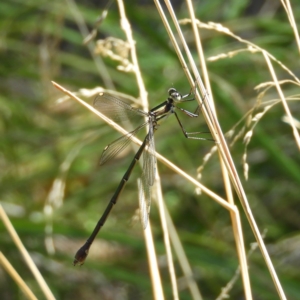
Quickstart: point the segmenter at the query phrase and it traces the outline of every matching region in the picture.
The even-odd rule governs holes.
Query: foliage
[[[139,91],[134,74],[117,70],[119,63],[108,57],[92,56],[83,41],[71,1],[22,1],[0,2],[0,19],[1,37],[0,51],[1,63],[0,128],[1,132],[0,153],[1,178],[0,201],[24,244],[57,299],[153,299],[142,227],[133,219],[139,204],[136,180],[140,173],[139,166],[134,172],[119,201],[97,239],[85,264],[78,269],[72,266],[74,254],[93,229],[127,167],[136,148],[126,150],[113,161],[100,168],[97,164],[103,148],[120,135],[115,132],[90,112],[71,100],[58,102],[64,95],[52,86],[51,79],[75,92],[83,88],[89,91],[97,87],[110,88],[137,98]],[[247,162],[249,169],[248,180],[243,182],[255,218],[261,231],[266,230],[265,242],[288,299],[296,299],[299,292],[299,185],[300,181],[299,152],[290,126],[282,120],[285,112],[275,87],[263,86],[259,91],[254,87],[273,80],[262,53],[248,51],[234,52],[248,47],[236,39],[213,28],[200,30],[217,112],[223,131],[228,132],[242,119],[229,143],[243,127],[243,137],[251,128],[252,138],[246,148],[241,138],[230,149],[241,179]],[[204,299],[215,299],[233,276],[239,266],[229,213],[205,194],[197,195],[193,186],[164,165],[158,163],[164,198]],[[270,7],[255,7],[262,1],[195,1],[196,17],[204,23],[213,22],[220,23],[236,35],[264,49],[297,75],[299,58],[294,34],[285,12],[280,4],[272,3]],[[173,86],[184,94],[189,92],[190,88],[153,3],[126,1],[125,8],[132,27],[140,67],[152,108],[166,98],[168,88]],[[181,133],[175,118],[169,117],[156,134],[156,150],[195,178],[205,156],[213,146],[212,142],[188,140]],[[255,250],[249,258],[250,276],[254,299],[274,299],[275,289],[259,250]],[[2,252],[40,300],[44,296],[4,226],[0,223]],[[171,299],[171,289],[158,210],[154,200],[150,216],[166,299]],[[273,62],[277,78],[290,81],[282,82],[281,86],[293,116],[299,116],[299,83],[280,64]],[[226,199],[218,157],[214,153],[201,172],[201,182]],[[124,32],[120,29],[118,8],[115,2],[110,8],[108,15],[99,28],[97,39],[112,37],[125,40]],[[90,30],[104,7],[89,1],[78,1],[77,8]],[[24,299],[21,293],[4,269],[0,269],[0,290],[2,299]],[[203,118],[191,120],[180,114],[181,119],[188,131],[208,131]],[[255,240],[241,207],[237,201],[242,220],[244,238],[247,251]],[[176,256],[175,264],[179,285],[180,299],[191,299]],[[238,279],[230,292],[232,300],[244,297],[242,281]],[[191,26],[181,24],[191,50],[196,58]],[[186,5],[178,1],[174,7],[179,20],[188,17]],[[45,204],[51,202],[52,216],[44,213]],[[300,6],[293,7],[294,16],[299,16]],[[262,112],[266,112],[256,125],[255,118]],[[53,237],[55,252],[51,253],[50,243]],[[93,97],[86,97],[87,102],[92,103]],[[219,57],[234,51],[232,56]],[[56,202],[63,195],[63,203]],[[61,185],[56,190],[54,184]]]

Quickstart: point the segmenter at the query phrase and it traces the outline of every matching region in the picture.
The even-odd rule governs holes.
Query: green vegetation
[[[58,83],[92,104],[95,87],[110,88],[138,99],[139,88],[134,74],[118,70],[119,62],[108,57],[91,56],[78,27],[77,9],[90,30],[104,7],[85,1],[78,1],[77,8],[72,1],[15,1],[0,2],[0,115],[0,203],[54,295],[58,299],[153,299],[147,256],[142,227],[135,217],[138,206],[137,178],[140,174],[139,165],[134,171],[118,203],[98,236],[84,265],[74,268],[72,264],[75,252],[86,240],[106,206],[131,160],[136,147],[130,147],[100,169],[97,163],[104,147],[120,135],[91,112],[71,99],[59,101],[66,96],[52,86],[51,81]],[[297,299],[300,292],[299,253],[300,231],[300,160],[299,151],[291,126],[282,119],[286,114],[275,86],[265,85],[258,90],[256,86],[273,81],[263,53],[246,51],[248,45],[216,29],[211,24],[210,28],[201,28],[200,32],[218,118],[224,133],[236,127],[232,137],[227,136],[229,145],[241,129],[246,130],[230,149],[257,224],[261,232],[266,231],[264,240],[280,281],[288,299]],[[205,194],[197,195],[194,186],[162,163],[158,162],[164,200],[171,216],[194,274],[194,278],[204,299],[215,299],[234,275],[239,265],[230,217],[227,211]],[[292,116],[299,121],[299,52],[295,35],[286,13],[279,0],[274,6],[258,8],[253,4],[260,1],[227,1],[213,0],[195,2],[196,17],[204,23],[220,23],[236,35],[265,50],[275,57],[272,63]],[[125,8],[135,41],[139,66],[148,95],[149,106],[153,107],[165,100],[169,87],[174,87],[183,94],[190,92],[190,87],[154,4],[150,2],[139,4],[134,1],[125,1]],[[215,144],[209,141],[185,140],[174,117],[169,117],[155,134],[156,150],[194,178],[205,156]],[[248,259],[250,280],[253,299],[278,299],[277,293],[260,251],[256,249]],[[0,250],[39,299],[45,297],[4,225],[0,222]],[[163,285],[165,299],[173,299],[158,208],[153,199],[150,217]],[[226,200],[226,196],[218,154],[214,153],[201,172],[201,183]],[[113,3],[106,18],[98,29],[97,40],[110,37],[127,40],[120,26],[120,17],[117,4]],[[22,292],[2,266],[0,272],[0,299],[24,299]],[[235,201],[240,213],[247,253],[255,239],[239,201],[235,195]],[[192,299],[177,258],[173,252],[180,299]],[[208,131],[204,118],[190,119],[178,112],[187,131]],[[182,30],[198,66],[197,54],[190,24],[182,24]],[[231,299],[243,299],[245,291],[240,277],[229,292]],[[185,4],[177,4],[174,9],[179,20],[189,18]],[[292,7],[294,15],[299,24],[300,6],[295,2]],[[249,166],[248,180],[244,179],[244,152]],[[243,142],[244,135],[252,129],[252,137],[246,148]],[[186,104],[185,108],[193,110],[196,104]],[[256,124],[255,118],[263,112],[263,116]],[[50,254],[52,241],[56,251]],[[291,75],[278,61],[296,75]],[[80,89],[87,89],[85,96]]]

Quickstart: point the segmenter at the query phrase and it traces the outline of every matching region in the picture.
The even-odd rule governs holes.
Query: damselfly
[[[156,160],[153,133],[158,129],[160,121],[171,114],[174,114],[185,137],[191,139],[208,140],[204,138],[193,136],[204,132],[194,132],[190,133],[186,132],[175,110],[178,109],[189,117],[198,117],[198,109],[193,113],[177,106],[181,103],[196,100],[189,97],[193,94],[191,89],[190,94],[182,95],[174,88],[168,89],[168,96],[167,100],[155,107],[148,112],[133,107],[122,100],[116,97],[106,93],[100,93],[94,100],[94,107],[101,112],[113,120],[118,122],[138,116],[144,118],[144,122],[134,130],[127,134],[121,137],[105,147],[100,159],[100,165],[102,165],[119,153],[129,144],[131,137],[136,135],[140,130],[148,125],[148,132],[145,137],[142,144],[136,153],[133,159],[106,208],[103,214],[99,220],[92,233],[85,243],[76,253],[74,261],[74,265],[78,264],[83,264],[88,254],[89,249],[98,233],[104,224],[113,207],[116,203],[126,183],[127,182],[136,163],[143,153],[143,169],[141,177],[141,181],[142,191],[145,197],[145,202],[140,204],[141,222],[146,229],[149,214],[151,201],[150,194],[150,187],[154,184]]]

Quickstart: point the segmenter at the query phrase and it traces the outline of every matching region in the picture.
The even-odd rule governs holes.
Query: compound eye
[[[173,95],[171,94],[177,93],[177,92],[175,88],[171,88],[168,90],[168,94],[171,96]]]

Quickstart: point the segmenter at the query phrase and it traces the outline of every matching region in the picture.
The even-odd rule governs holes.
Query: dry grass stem
[[[169,230],[167,225],[165,209],[160,181],[159,175],[157,169],[156,171],[156,181],[155,185],[157,200],[159,211],[162,229],[163,232],[164,242],[166,248],[166,252],[168,265],[171,282],[172,287],[173,299],[178,300],[179,298],[177,282],[176,276],[171,247],[169,235]]]
[[[297,24],[296,24],[292,8],[289,0],[281,0],[281,2],[283,6],[286,11],[289,21],[294,32],[295,38],[298,47],[299,55],[300,53],[300,39],[297,27]]]
[[[213,118],[214,113],[214,109],[212,104],[212,100],[208,97],[209,95],[206,90],[199,74],[183,35],[176,17],[171,4],[166,0],[166,4],[170,13],[182,43],[189,59],[189,61],[194,73],[194,77],[197,78],[197,83],[202,95],[202,99],[204,99],[204,105],[201,105],[201,99],[198,98],[199,104],[207,122],[211,132],[216,132],[214,128],[218,125],[215,121],[215,118]],[[245,251],[243,247],[239,246],[244,244],[243,239],[240,231],[233,229],[236,236],[237,249],[239,253],[240,263],[244,271],[243,274],[243,280],[245,288],[245,294],[248,299],[252,299],[247,265],[245,255]],[[227,196],[231,197],[231,192],[230,185],[227,185]],[[236,215],[231,214],[232,219],[235,219],[231,222],[236,225],[237,223]],[[175,38],[173,42],[174,34],[169,34],[173,44],[177,44]],[[180,52],[178,54],[179,47],[175,47],[177,53],[180,58],[183,57]],[[183,62],[183,68],[188,74],[189,72],[185,68],[186,64]],[[223,167],[223,175],[225,171],[225,181],[226,179],[227,173]],[[168,33],[170,27],[168,25]],[[191,75],[188,75],[189,80]],[[229,181],[227,178],[227,184]],[[233,203],[232,199],[230,203]],[[164,14],[160,12],[161,15]],[[239,228],[241,226],[239,223]],[[217,141],[218,139],[215,137]]]
[[[261,52],[265,51],[271,60],[275,62],[292,77],[296,82],[300,83],[300,81],[298,77],[288,68],[280,61],[278,60],[264,49],[251,42],[240,37],[236,35],[227,28],[220,24],[212,22],[206,23],[200,22],[202,21],[197,20],[197,27],[209,30],[213,30],[224,34],[230,36],[236,40],[242,43],[247,45],[247,50],[252,53]],[[244,49],[240,50],[238,50],[230,52],[230,56],[229,54],[225,54],[223,53],[217,56],[210,58],[207,59],[210,60],[215,60],[233,56],[237,54],[241,51],[247,51]],[[190,24],[192,20],[188,19],[187,19],[180,20],[179,24]]]
[[[144,228],[143,232],[146,245],[148,260],[148,264],[150,272],[150,275],[152,283],[152,287],[154,298],[158,300],[162,299],[163,300],[164,298],[163,290],[162,286],[161,277],[159,271],[158,263],[156,254],[151,227],[151,223],[149,219],[148,221],[148,225]],[[145,196],[143,192],[141,180],[139,178],[138,181],[139,197],[142,198],[139,202],[145,202]],[[140,206],[140,211],[142,208],[140,204]]]
[[[232,212],[230,212],[233,227],[233,231],[234,235],[241,268],[245,294],[246,299],[252,299],[251,287],[249,278],[248,269],[243,238],[243,237],[239,215],[237,215]],[[188,0],[187,2],[190,14],[191,22],[195,39],[198,56],[201,63],[201,67],[204,78],[205,86],[211,99],[212,100],[207,102],[211,105],[212,111],[216,114],[210,83],[209,77],[207,69],[204,55],[200,37],[200,30],[198,29],[192,3]],[[228,173],[222,157],[219,155],[224,184],[228,201],[230,204],[234,205],[233,194]],[[179,23],[177,28],[180,28]],[[192,65],[195,63],[193,61]],[[207,94],[206,91],[204,95]]]
[[[140,96],[142,106],[145,111],[147,111],[149,107],[147,98],[148,94],[146,91],[144,83],[141,74],[138,62],[135,45],[135,42],[132,35],[132,32],[130,24],[126,16],[123,1],[121,0],[117,0],[118,5],[120,13],[120,17],[121,27],[124,31],[126,35],[130,50],[131,56],[131,60],[134,67],[134,73],[136,77],[137,83],[139,90],[139,98]]]
[[[213,136],[218,143],[220,153],[225,163],[233,185],[242,204],[243,208],[260,248],[278,293],[281,299],[286,299],[285,295],[270,258],[253,216],[245,193],[232,159],[225,139],[216,117],[213,111],[210,98],[201,80],[196,66],[194,62],[179,26],[176,17],[169,1],[165,1],[180,38],[194,73],[194,77],[197,78],[197,84],[202,95],[201,99],[199,98],[197,94],[195,95],[201,105],[201,100],[204,99],[204,104],[201,108],[205,119]],[[244,278],[244,283],[246,283],[245,293],[247,298],[251,299],[251,293],[248,274]],[[245,251],[242,247],[238,247],[242,252],[240,263],[245,263]],[[170,38],[172,41],[173,45],[177,43],[172,40],[174,38],[173,34],[169,34]],[[183,70],[187,73],[186,67],[186,63],[182,63]],[[166,26],[166,31],[170,32],[170,26]],[[166,24],[165,17],[162,17],[164,25]],[[177,53],[181,62],[182,55]],[[157,6],[161,15],[163,14],[160,10],[158,4]],[[224,29],[219,23],[217,27],[221,27],[223,31]],[[175,47],[176,52],[180,48]],[[247,265],[245,264],[245,272],[247,272],[246,268]],[[187,76],[190,81],[191,76]],[[242,244],[241,241],[237,241],[237,242]],[[226,190],[229,194],[229,189]],[[277,61],[273,56],[272,58]],[[231,195],[228,195],[231,199]]]
[[[190,291],[193,300],[201,300],[203,299],[196,282],[194,276],[193,272],[185,252],[175,227],[171,217],[168,211],[167,207],[164,202],[165,212],[166,218],[172,244],[179,263],[184,274],[184,281],[188,287]],[[179,289],[180,291],[180,286]]]
[[[31,290],[25,282],[20,276],[10,263],[3,254],[4,253],[0,252],[0,265],[2,265],[2,266],[12,278],[20,289],[25,295],[28,299],[33,300],[37,300],[37,299]]]
[[[290,122],[293,132],[296,143],[300,151],[300,138],[299,133],[293,121],[293,119],[292,115],[288,106],[280,85],[277,79],[277,78],[276,74],[274,70],[271,62],[268,55],[267,55],[265,51],[263,51],[263,54],[264,56],[270,71],[272,77],[276,87],[278,93],[282,102],[284,108],[287,115],[290,120]]]
[[[46,282],[42,276],[40,272],[22,242],[13,226],[1,205],[0,206],[0,218],[2,219],[3,223],[11,237],[13,241],[21,253],[27,265],[31,271],[35,278],[42,291],[47,299],[52,300],[56,299],[55,298]]]

